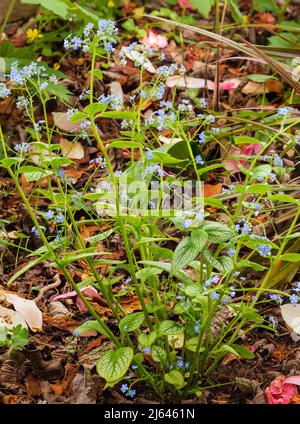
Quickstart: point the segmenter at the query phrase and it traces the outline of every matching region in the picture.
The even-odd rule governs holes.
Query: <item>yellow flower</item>
[[[27,34],[27,41],[29,42],[33,42],[37,39],[42,37],[42,35],[40,34],[38,29],[34,28],[35,29],[28,29]]]
[[[109,0],[108,3],[108,7],[111,8],[115,7],[115,4],[113,0]]]
[[[55,63],[53,66],[54,70],[59,70],[60,68],[60,64],[59,63]]]

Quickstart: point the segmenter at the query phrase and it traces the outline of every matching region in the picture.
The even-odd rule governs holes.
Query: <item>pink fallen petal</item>
[[[178,0],[178,2],[177,2],[180,8],[181,7],[183,9],[190,10],[192,9],[192,5],[190,4],[189,0]]]
[[[91,300],[95,301],[99,304],[103,306],[107,306],[107,302],[103,299],[101,297],[96,289],[92,286],[88,286],[80,289],[80,290],[84,295],[86,297]],[[83,302],[77,294],[76,291],[71,291],[63,294],[57,295],[51,298],[51,301],[55,301],[55,300],[71,298],[76,296],[76,304],[80,312],[84,313],[87,312],[87,308]]]
[[[147,46],[151,48],[158,49],[162,49],[166,48],[168,44],[168,40],[166,36],[161,35],[150,29],[141,41],[143,43]]]
[[[269,404],[289,404],[292,398],[293,397],[298,395],[297,387],[293,384],[286,383],[287,378],[282,375],[274,379],[270,385],[265,391],[265,395],[266,399]]]
[[[219,83],[219,89],[225,90],[226,91],[235,89],[239,86],[241,82],[239,79],[235,78],[225,81]],[[207,88],[210,90],[215,90],[215,84],[213,81],[207,80]]]
[[[296,375],[298,376],[291,376],[286,378],[284,382],[285,384],[289,383],[288,384],[300,385],[300,375]]]
[[[262,150],[262,146],[259,144],[245,144],[241,150],[242,154],[247,155],[256,155]]]
[[[63,294],[55,295],[49,300],[54,301],[62,299],[67,299],[73,297],[75,297],[77,295],[76,291],[71,291]]]
[[[107,306],[107,304],[105,300],[101,298],[98,292],[94,287],[90,286],[89,286],[80,291],[82,291],[84,295],[84,296],[88,298],[90,300],[94,301],[103,306]],[[88,310],[85,305],[83,301],[77,295],[76,300],[76,304],[80,312],[83,313],[87,312]]]
[[[84,303],[79,297],[78,295],[76,298],[76,304],[78,308],[78,310],[82,313],[86,313],[88,310]]]
[[[229,152],[225,152],[225,157],[229,157],[243,155],[249,156],[256,155],[261,151],[262,147],[260,144],[245,144],[242,148],[238,148],[238,147],[232,145]],[[241,166],[247,168],[249,167],[248,162],[244,159],[240,159],[237,157],[238,158],[226,159],[224,161],[226,164],[225,169],[228,170],[232,171],[237,172],[241,171]]]
[[[232,81],[227,81],[219,83],[219,88],[225,90],[230,90],[236,88],[236,84]]]

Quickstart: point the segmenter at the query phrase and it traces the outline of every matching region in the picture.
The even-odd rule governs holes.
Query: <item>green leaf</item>
[[[262,83],[267,81],[271,79],[276,79],[275,77],[271,75],[259,74],[252,74],[247,76],[248,79],[255,82]]]
[[[138,340],[139,344],[143,347],[147,347],[152,345],[156,339],[157,337],[157,333],[154,331],[148,334],[141,334],[138,336]]]
[[[255,168],[253,172],[252,179],[262,179],[267,177],[271,174],[272,170],[272,166],[270,165],[260,165]]]
[[[8,328],[6,327],[2,327],[1,325],[0,330],[0,346],[6,344],[7,340],[8,332]]]
[[[195,8],[206,18],[208,18],[210,12],[212,7],[214,4],[214,0],[190,0],[191,5]]]
[[[231,14],[233,18],[237,24],[245,25],[245,23],[243,17],[236,0],[228,0],[229,2],[229,6]]]
[[[94,69],[93,72],[94,77],[97,77],[98,79],[98,80],[102,81],[103,77],[103,74],[101,70],[99,69]]]
[[[193,298],[197,297],[202,296],[202,288],[200,286],[193,284],[195,285],[190,285],[185,288],[184,291],[187,295]]]
[[[28,183],[30,182],[37,181],[41,179],[46,177],[47,176],[53,175],[53,172],[49,170],[44,170],[44,172],[43,173],[39,172],[25,172],[24,175],[25,178]]]
[[[19,157],[16,157],[12,158],[6,158],[1,160],[0,163],[3,167],[8,168],[9,168],[13,165],[19,163],[20,163],[25,160],[24,159]]]
[[[232,348],[236,351],[239,356],[246,359],[254,359],[255,357],[254,353],[250,351],[250,350],[243,346],[235,344],[231,344]]]
[[[282,32],[279,37],[275,35],[268,38],[268,43],[269,41],[270,45],[276,48],[284,49],[288,48],[292,48],[299,43],[299,39],[298,38],[295,34],[287,32]]]
[[[253,7],[253,9],[258,11],[261,12],[269,11],[277,13],[279,9],[278,8],[276,4],[275,0],[254,0],[252,1]]]
[[[237,356],[247,359],[251,359],[255,358],[255,356],[251,351],[244,347],[236,344],[229,345],[225,344],[221,346],[220,351],[222,352],[231,353]]]
[[[101,113],[100,117],[105,118],[119,119],[123,119],[134,120],[136,116],[136,114],[132,112],[120,111],[107,111],[102,113]]]
[[[19,324],[10,331],[12,332],[11,339],[11,343],[13,348],[19,350],[21,350],[24,346],[28,344],[29,340],[29,332],[27,328],[25,328],[20,324]]]
[[[247,193],[259,194],[263,194],[268,193],[272,191],[272,187],[271,187],[266,184],[252,184],[247,187]]]
[[[193,231],[191,235],[192,241],[195,246],[198,250],[199,254],[201,252],[208,240],[208,234],[202,229],[198,229],[194,231]]]
[[[106,109],[106,105],[105,105],[101,103],[93,103],[91,104],[90,104],[83,109],[85,113],[86,113],[90,116],[94,116],[98,113],[102,112]]]
[[[103,353],[97,363],[96,368],[99,375],[106,380],[109,386],[116,384],[126,373],[132,361],[134,354],[132,347],[122,347],[115,350],[109,350]]]
[[[148,267],[150,268],[146,268],[139,270],[136,274],[136,278],[144,281],[148,278],[153,276],[158,275],[162,273],[162,270],[159,269],[154,267]]]
[[[173,370],[166,374],[165,375],[165,381],[170,384],[175,386],[178,390],[179,389],[183,388],[186,384],[183,377],[182,373],[177,370]]]
[[[181,159],[176,158],[165,152],[161,152],[155,151],[153,153],[154,157],[152,161],[164,164],[174,164],[176,163],[185,161],[185,159],[179,160]]]
[[[67,0],[21,0],[21,3],[26,4],[38,4],[57,15],[64,19],[66,19],[69,13],[69,8],[72,6],[72,2]]]
[[[220,352],[231,353],[235,355],[239,356],[237,352],[236,352],[234,348],[226,344],[223,344],[220,349]]]
[[[159,346],[155,345],[154,344],[151,348],[152,358],[155,362],[160,362],[158,363],[165,362],[167,358],[167,356],[166,351]]]
[[[197,348],[197,344],[198,344],[199,337],[196,336],[186,341],[185,347],[189,350],[193,352],[196,352]],[[200,353],[204,351],[205,349],[204,345],[203,347],[201,347],[199,351]]]
[[[236,145],[245,144],[261,144],[261,142],[257,139],[253,137],[245,136],[236,136],[238,137],[234,137],[234,142]]]
[[[87,113],[81,112],[77,112],[73,114],[70,118],[70,123],[73,124],[81,120],[84,120],[88,118],[89,117]]]
[[[90,330],[94,330],[98,332],[103,335],[108,336],[104,330],[99,323],[95,320],[91,320],[86,322],[80,326],[75,330],[76,333],[74,334],[78,333],[79,336],[80,334]]]
[[[135,312],[137,313],[133,313],[126,315],[124,318],[123,317],[119,323],[119,328],[121,332],[122,333],[126,333],[137,330],[142,324],[144,320],[144,313],[142,312]]]
[[[198,253],[198,250],[191,237],[185,237],[177,246],[174,252],[172,263],[171,272],[173,273],[182,269],[195,259]]]
[[[174,335],[182,333],[184,330],[183,326],[181,326],[175,322],[171,320],[164,320],[160,325],[159,330],[161,335]]]
[[[287,253],[280,256],[280,258],[281,260],[289,262],[299,262],[300,265],[300,254],[298,253]]]
[[[201,229],[205,231],[208,235],[208,240],[213,243],[220,243],[225,242],[233,237],[233,233],[231,229],[227,226],[224,224],[217,222],[209,221],[205,221],[202,226]]]
[[[111,142],[108,147],[109,148],[122,148],[120,149],[127,148],[142,148],[143,146],[143,144],[137,141],[127,140],[118,140]]]
[[[273,201],[279,201],[287,203],[291,203],[300,204],[300,201],[296,199],[290,195],[282,194],[275,194],[277,195],[272,195],[268,197],[268,200]]]
[[[203,255],[206,261],[220,272],[225,273],[230,272],[233,268],[234,264],[232,258],[225,256],[221,257],[220,260],[215,259],[208,251],[204,251]]]

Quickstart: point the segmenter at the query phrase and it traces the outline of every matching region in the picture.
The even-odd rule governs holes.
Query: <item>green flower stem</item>
[[[139,301],[142,307],[148,325],[150,329],[152,329],[152,325],[144,299],[142,291],[141,291],[135,274],[134,261],[133,261],[131,248],[130,248],[125,226],[121,215],[120,214],[120,208],[118,192],[118,183],[117,179],[114,174],[110,159],[99,135],[97,128],[95,124],[94,119],[92,119],[92,129],[98,145],[102,153],[107,164],[108,169],[111,180],[114,186],[116,197],[115,195],[117,214],[117,221],[121,231],[122,236],[124,243],[126,253],[128,260],[129,268],[134,287],[138,296]]]

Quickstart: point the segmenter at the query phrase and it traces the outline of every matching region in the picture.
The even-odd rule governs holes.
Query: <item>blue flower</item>
[[[207,106],[207,103],[205,98],[200,98],[199,101],[201,103],[201,107],[204,108],[208,107]]]
[[[231,297],[230,296],[226,296],[222,299],[223,303],[229,303],[231,301]]]
[[[5,98],[11,94],[11,90],[7,88],[5,84],[1,83],[0,84],[0,99],[4,99]]]
[[[129,285],[132,281],[131,277],[128,277],[124,282],[124,284],[128,285],[128,283]]]
[[[164,107],[167,109],[172,109],[172,103],[169,101],[162,100],[159,104],[161,108]]]
[[[53,219],[54,215],[54,211],[52,210],[48,210],[46,214],[45,213],[45,217],[48,221],[49,220]]]
[[[76,337],[80,335],[80,331],[77,329],[75,329],[72,334],[73,334],[74,337]]]
[[[103,47],[105,51],[106,51],[110,53],[114,51],[115,49],[112,44],[113,43],[107,42],[106,42]]]
[[[271,254],[271,247],[269,245],[261,244],[260,244],[257,249],[258,253],[262,256],[264,257],[272,255]]]
[[[293,111],[293,108],[289,107],[282,107],[278,109],[277,114],[281,116],[286,116],[288,113]]]
[[[128,396],[132,398],[136,396],[136,390],[135,389],[131,389],[127,394]]]
[[[154,158],[154,154],[152,150],[148,149],[147,153],[146,154],[147,159],[148,159],[150,160]]]
[[[94,26],[94,24],[92,23],[88,23],[85,27],[83,31],[84,36],[87,37],[89,36],[91,31],[93,30]]]
[[[17,143],[14,147],[14,150],[21,154],[28,152],[28,151],[30,144],[25,142],[24,143],[18,144]]]
[[[249,234],[251,231],[251,224],[249,223],[244,223],[244,224],[241,230],[242,234]]]
[[[58,169],[57,172],[57,176],[61,178],[64,178],[65,176],[64,170],[60,169]]]
[[[166,78],[173,75],[176,71],[178,68],[179,67],[175,64],[171,64],[170,66],[164,65],[161,66],[157,68],[157,74],[164,76]]]
[[[235,249],[231,248],[230,248],[227,253],[229,255],[227,256],[233,257],[236,251]]]
[[[273,165],[276,166],[281,166],[283,165],[283,161],[281,157],[277,154],[276,154],[273,159]]]
[[[131,366],[132,370],[135,370],[139,367],[137,365],[133,365]]]
[[[220,295],[218,293],[214,292],[213,291],[210,295],[211,299],[215,300],[219,299]]]
[[[30,103],[29,99],[28,99],[23,96],[18,96],[16,106],[17,109],[27,109],[27,107],[28,107]]]
[[[59,213],[56,217],[56,222],[59,223],[63,223],[65,219],[64,215],[61,213]]]
[[[125,393],[123,394],[127,393],[128,389],[129,388],[127,384],[122,384],[121,389],[120,389],[122,393]]]
[[[198,334],[200,331],[200,326],[197,322],[194,326],[194,330],[195,334]]]
[[[295,294],[292,294],[289,299],[291,304],[295,305],[296,304],[297,304],[299,300],[299,296]]]
[[[192,223],[192,221],[188,219],[186,219],[183,223],[183,228],[187,229],[190,228],[190,227]]]
[[[82,39],[80,37],[76,36],[74,37],[70,40],[70,43],[73,49],[76,50],[80,48],[82,44]]]
[[[204,160],[202,159],[201,155],[197,155],[195,158],[197,164],[202,165],[204,164]]]
[[[150,353],[151,353],[151,348],[150,347],[146,347],[143,349],[144,353],[147,353],[145,354]]]
[[[42,91],[47,88],[49,84],[47,83],[49,82],[42,82],[40,85],[40,90]]]
[[[177,366],[178,368],[182,368],[184,365],[183,359],[182,361],[181,359],[177,361]]]
[[[190,305],[189,299],[186,299],[186,300],[183,304],[184,307],[188,308]]]
[[[205,142],[206,138],[206,136],[204,131],[202,131],[198,136],[198,142],[199,144],[203,144]]]
[[[281,296],[277,294],[270,294],[270,296],[269,296],[271,300],[278,302],[281,304],[283,300]]]

